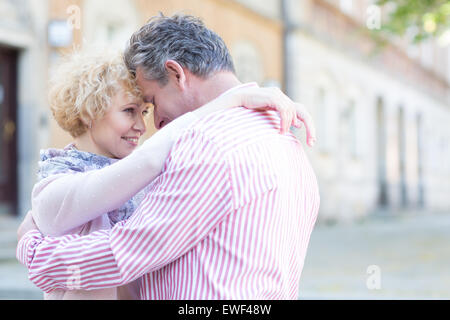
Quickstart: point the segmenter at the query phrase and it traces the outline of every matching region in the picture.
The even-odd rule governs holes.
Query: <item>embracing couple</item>
[[[75,54],[60,66],[53,80],[49,96],[52,113],[59,125],[73,137],[73,143],[62,149],[41,150],[38,179],[32,194],[32,208],[18,230],[17,258],[28,268],[30,280],[45,292],[45,299],[297,299],[300,277],[311,233],[317,218],[319,198],[316,178],[299,141],[288,131],[291,126],[306,128],[308,146],[313,144],[315,136],[312,120],[301,104],[294,103],[277,88],[259,88],[255,83],[241,84],[235,75],[233,62],[223,41],[197,18],[180,14],[169,17],[154,17],[132,36],[124,54],[119,56]],[[146,115],[152,105],[157,133],[138,146],[139,138],[146,132]]]

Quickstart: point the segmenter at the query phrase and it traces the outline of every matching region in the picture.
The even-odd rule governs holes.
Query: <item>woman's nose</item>
[[[143,116],[138,116],[138,118],[135,124],[134,128],[142,133],[140,134],[143,135],[146,131],[146,124],[145,120]]]

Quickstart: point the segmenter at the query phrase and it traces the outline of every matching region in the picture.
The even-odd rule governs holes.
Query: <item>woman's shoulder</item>
[[[64,173],[72,173],[83,172],[95,169],[99,169],[105,166],[109,165],[115,161],[115,159],[111,159],[106,157],[87,152],[81,151],[75,148],[73,142],[62,149],[51,148],[40,150],[40,159],[38,165],[38,181],[52,175]]]

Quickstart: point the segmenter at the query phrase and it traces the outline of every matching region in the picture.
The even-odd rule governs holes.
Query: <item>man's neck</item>
[[[195,86],[197,101],[197,108],[207,103],[216,98],[230,89],[237,86],[242,84],[233,73],[229,72],[220,72],[205,80],[199,79]]]

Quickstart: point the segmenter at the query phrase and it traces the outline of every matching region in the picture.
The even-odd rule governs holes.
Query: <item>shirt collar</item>
[[[231,92],[235,91],[235,90],[247,87],[258,87],[258,84],[255,82],[248,82],[250,83],[241,84],[231,88],[226,91],[219,96],[223,96],[230,93]]]

